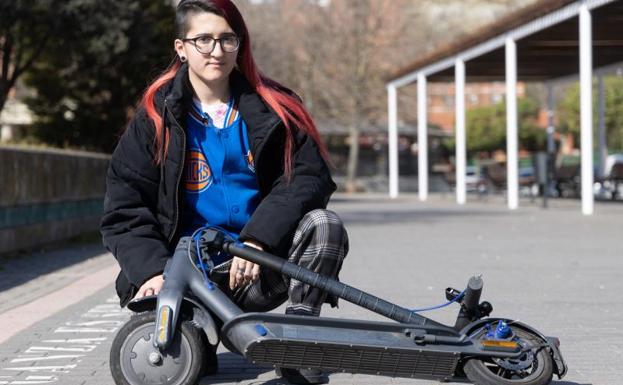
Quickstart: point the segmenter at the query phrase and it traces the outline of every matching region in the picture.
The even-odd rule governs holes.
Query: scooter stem
[[[266,252],[252,248],[242,246],[230,241],[224,241],[222,247],[224,251],[243,258],[307,284],[325,291],[345,300],[401,323],[418,325],[437,326],[447,330],[447,326],[431,320],[412,311],[355,288],[328,277],[319,274]]]

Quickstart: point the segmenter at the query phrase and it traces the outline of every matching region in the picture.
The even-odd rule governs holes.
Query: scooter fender
[[[485,319],[481,319],[473,322],[464,327],[460,332],[461,335],[469,334],[470,332],[482,327],[486,324],[501,320],[505,322],[521,328],[532,333],[542,339],[543,342],[548,346],[554,365],[554,371],[561,380],[566,374],[568,369],[559,348],[560,342],[558,338],[554,337],[547,337],[537,330],[530,326],[521,322],[510,319],[502,318],[487,318]]]
[[[213,345],[217,345],[220,340],[217,325],[210,313],[204,306],[194,299],[186,296],[182,298],[181,307],[181,311],[192,315],[193,322],[197,325],[200,326],[206,335],[210,344]],[[132,300],[127,306],[128,309],[137,313],[148,311],[156,310],[158,296],[147,296],[138,299]],[[179,314],[179,312],[175,310],[175,314]]]

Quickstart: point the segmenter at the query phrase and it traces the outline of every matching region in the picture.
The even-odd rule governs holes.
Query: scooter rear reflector
[[[485,350],[511,351],[512,352],[518,351],[521,347],[517,343],[512,341],[490,340],[482,340],[480,342]]]

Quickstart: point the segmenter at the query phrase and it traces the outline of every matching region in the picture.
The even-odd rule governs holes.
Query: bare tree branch
[[[19,62],[17,60],[13,76],[13,84],[19,76],[31,66],[43,50],[48,40],[49,40],[50,34],[46,34],[40,41],[39,43],[33,51],[33,54],[27,59],[23,65],[19,66]]]

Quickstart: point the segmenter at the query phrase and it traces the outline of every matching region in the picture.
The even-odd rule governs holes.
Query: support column
[[[592,215],[594,210],[593,184],[594,180],[593,171],[593,137],[592,84],[592,77],[593,73],[592,64],[592,26],[591,15],[587,5],[584,1],[579,9],[579,32],[580,40],[579,44],[580,68],[580,119],[581,141],[581,181],[582,211],[584,215]]]
[[[465,120],[465,62],[461,59],[457,59],[455,63],[455,126],[456,172],[456,198],[458,204],[464,204],[466,200],[466,143]]]
[[[547,114],[548,118],[547,137],[547,159],[546,182],[543,194],[546,200],[551,194],[554,188],[553,183],[555,175],[556,151],[554,139],[555,129],[554,123],[555,105],[555,100],[553,86],[552,82],[547,82]]]
[[[428,163],[427,112],[427,81],[425,75],[419,72],[417,79],[417,102],[418,124],[418,134],[417,138],[418,144],[418,193],[420,201],[426,201],[428,193]]]
[[[598,77],[598,162],[599,160],[598,169],[598,177],[606,177],[605,173],[606,159],[608,155],[605,121],[605,91],[603,74],[599,74]]]
[[[507,38],[505,49],[506,71],[506,94],[507,152],[507,185],[508,205],[509,209],[517,209],[518,205],[518,130],[517,103],[517,66],[516,43],[512,38]]]
[[[398,194],[398,148],[397,141],[398,143],[397,116],[397,91],[394,85],[387,86],[388,98],[388,152],[389,174],[389,194],[390,198],[397,198]]]

